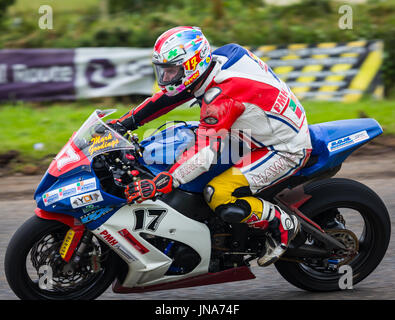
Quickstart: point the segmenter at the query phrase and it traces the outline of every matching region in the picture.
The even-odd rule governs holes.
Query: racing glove
[[[173,179],[172,175],[167,172],[161,172],[152,180],[146,179],[134,182],[126,187],[125,192],[127,203],[131,203],[135,202],[140,203],[148,199],[152,198],[158,193],[168,193],[172,191],[173,187]]]

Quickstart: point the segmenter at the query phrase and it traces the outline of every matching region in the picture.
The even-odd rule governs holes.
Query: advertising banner
[[[9,101],[22,100],[33,101],[56,100],[71,100],[89,98],[134,95],[151,95],[155,89],[155,79],[151,61],[152,49],[126,48],[115,48],[40,49],[0,50],[0,101]],[[379,41],[357,41],[345,43],[295,44],[279,46],[246,47],[257,56],[267,63],[280,78],[285,81],[299,99],[308,99],[334,101],[358,101],[365,93],[372,93],[377,97],[382,97],[383,87],[380,77],[380,69],[383,57],[383,43]]]

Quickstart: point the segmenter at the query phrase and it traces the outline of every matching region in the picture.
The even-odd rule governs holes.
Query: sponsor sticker
[[[42,196],[45,206],[47,206],[53,203],[58,201],[59,199],[59,193],[58,195],[57,191],[52,191],[48,193],[47,193]]]
[[[109,231],[105,230],[103,230],[100,234],[105,241],[112,246],[117,245],[118,243],[118,241],[113,237]]]
[[[119,144],[119,139],[115,137],[113,137],[111,132],[110,132],[104,136],[98,137],[93,137],[90,142],[91,144],[88,150],[90,155],[91,155],[96,152],[103,150],[111,149],[115,147]]]
[[[62,244],[59,252],[60,252],[62,258],[64,259],[71,244],[75,234],[75,232],[71,229],[70,228],[66,235]]]
[[[61,187],[57,189],[49,191],[42,196],[45,207],[52,204],[63,199],[69,198],[72,196],[76,195],[96,189],[96,181],[95,177],[90,179],[84,180],[76,183]]]
[[[117,244],[113,247],[118,250],[121,254],[123,256],[129,261],[137,261],[137,258],[126,249],[126,248],[119,244]]]
[[[369,136],[366,130],[364,130],[354,134],[335,140],[328,143],[327,147],[330,152],[332,152],[346,147],[357,143],[365,140],[369,139]]]
[[[81,221],[82,223],[86,223],[99,219],[99,218],[113,210],[113,208],[109,207],[104,207],[88,213],[84,215],[81,217]]]
[[[70,198],[70,201],[72,208],[78,208],[93,204],[98,202],[103,201],[103,198],[100,191],[99,190],[95,190],[95,191],[75,196]]]

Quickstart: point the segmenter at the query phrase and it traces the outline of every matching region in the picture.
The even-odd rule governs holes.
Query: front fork
[[[80,261],[81,256],[87,245],[92,239],[92,234],[86,230],[85,226],[78,220],[71,216],[63,214],[44,211],[44,210],[37,208],[35,212],[37,216],[43,219],[52,220],[56,220],[70,227],[64,238],[61,246],[59,252],[63,260],[68,263],[72,262],[72,265],[74,265]]]

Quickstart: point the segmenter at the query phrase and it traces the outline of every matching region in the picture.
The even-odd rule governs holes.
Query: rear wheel
[[[279,260],[275,265],[280,274],[290,283],[302,289],[312,291],[333,291],[342,289],[339,283],[342,273],[340,269],[340,265],[348,265],[353,274],[352,283],[354,285],[366,278],[378,265],[384,257],[390,240],[391,224],[387,210],[381,199],[368,187],[355,181],[346,179],[327,179],[314,182],[305,186],[305,193],[312,195],[311,199],[299,209],[304,214],[320,225],[321,227],[355,253],[341,258],[341,252],[337,252],[333,259],[299,259],[299,262]]]
[[[34,300],[38,299],[57,300],[80,299],[94,299],[103,293],[115,278],[117,269],[117,257],[108,247],[96,238],[92,236],[92,241],[87,247],[79,263],[75,266],[67,263],[60,257],[59,249],[69,227],[55,220],[45,220],[34,215],[18,229],[12,238],[8,246],[5,257],[5,272],[8,283],[15,294],[21,299]]]

